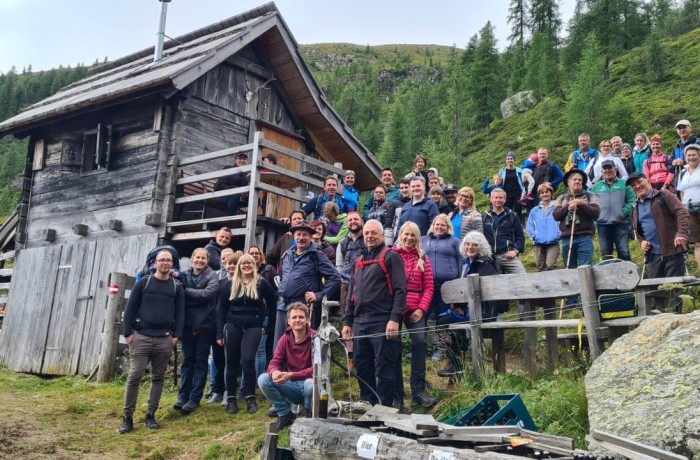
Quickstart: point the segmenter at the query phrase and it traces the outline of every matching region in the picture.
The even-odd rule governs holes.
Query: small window
[[[87,173],[97,171],[105,171],[109,169],[109,163],[111,148],[112,126],[99,123],[96,129],[87,131],[84,133],[82,149],[82,172]]]

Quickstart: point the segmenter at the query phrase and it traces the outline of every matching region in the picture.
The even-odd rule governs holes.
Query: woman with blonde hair
[[[472,230],[483,232],[483,223],[481,214],[476,208],[474,204],[475,193],[473,189],[465,186],[459,189],[457,196],[457,207],[449,216],[454,230],[453,234],[458,240]]]
[[[256,262],[250,254],[244,254],[239,259],[232,280],[222,281],[219,291],[219,299],[217,313],[217,343],[221,346],[225,346],[226,356],[226,370],[225,375],[227,394],[227,413],[232,414],[239,412],[236,397],[237,379],[242,367],[246,385],[245,392],[248,413],[257,413],[257,405],[255,395],[255,357],[262,338],[264,317],[275,314],[277,296],[271,285],[263,278],[258,275]]]
[[[410,382],[413,405],[428,407],[433,406],[437,400],[426,393],[426,361],[425,330],[428,310],[430,306],[434,289],[431,266],[429,259],[422,250],[420,230],[414,222],[406,222],[400,229],[396,251],[403,259],[406,275],[407,292],[406,305],[403,322],[410,334],[411,340],[411,371]],[[401,383],[398,394],[403,403],[403,378],[397,378],[396,382]]]

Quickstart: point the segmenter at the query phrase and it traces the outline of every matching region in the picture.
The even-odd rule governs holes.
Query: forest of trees
[[[540,119],[528,121],[530,131],[537,129],[538,139],[526,137],[519,146],[524,150],[542,144],[570,148],[578,132],[588,131],[596,141],[616,133],[629,140],[638,129],[662,129],[680,118],[692,118],[693,113],[676,110],[682,105],[666,106],[666,101],[676,99],[700,113],[700,104],[693,104],[696,80],[678,81],[682,73],[674,67],[679,63],[698,67],[700,47],[683,43],[683,57],[668,53],[674,38],[700,27],[700,0],[577,0],[574,16],[564,25],[556,0],[510,0],[508,19],[510,34],[507,44],[496,43],[494,27],[489,21],[462,46],[454,46],[447,57],[437,58],[427,45],[420,49],[420,63],[400,47],[355,46],[352,53],[358,58],[336,65],[317,66],[307,54],[309,65],[335,110],[345,119],[356,135],[378,158],[379,162],[401,172],[409,170],[416,153],[424,153],[447,181],[471,179],[469,169],[479,169],[478,176],[485,177],[481,169],[495,167],[503,158],[470,161],[481,153],[515,150],[514,139],[504,142],[497,136],[517,122],[501,119],[500,103],[520,91],[531,91],[542,108],[533,111]],[[33,73],[31,68],[0,74],[0,119],[5,119],[87,74],[87,67],[82,66]],[[16,203],[20,192],[13,183],[23,170],[26,154],[26,142],[7,138],[0,140],[0,215],[7,215]],[[643,101],[652,86],[664,103],[650,110]],[[305,53],[317,45],[301,47]],[[522,131],[512,130],[519,139]]]

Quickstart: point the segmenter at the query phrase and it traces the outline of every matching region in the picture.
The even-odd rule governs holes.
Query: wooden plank
[[[522,429],[517,426],[499,425],[501,426],[464,426],[460,427],[448,425],[440,422],[439,427],[443,434],[450,436],[462,434],[467,435],[472,434],[517,435],[522,432]]]
[[[520,429],[520,436],[532,439],[534,441],[543,443],[552,446],[554,446],[572,451],[575,449],[575,443],[573,439],[563,436],[547,434],[525,429]]]
[[[523,331],[524,338],[523,347],[523,357],[525,369],[531,379],[535,379],[537,375],[536,352],[537,347],[536,330],[532,328],[525,328]],[[532,303],[529,299],[523,302],[524,308],[524,317],[529,318],[534,317],[534,311]]]
[[[524,299],[537,299],[572,296],[579,293],[579,281],[577,271],[573,269],[563,269],[544,272],[521,274],[496,275],[482,278],[481,283],[481,301]],[[617,263],[593,267],[593,280],[597,289],[633,290],[639,281],[639,272],[637,267],[634,263],[626,261]],[[467,278],[460,278],[444,284],[442,288],[443,299],[447,303],[454,303],[471,302],[467,295]]]
[[[603,326],[614,327],[635,326],[638,325],[649,317],[641,316],[634,317],[622,318],[618,318],[607,320],[600,321]]]
[[[45,375],[74,375],[77,371],[81,348],[82,332],[87,312],[88,301],[91,296],[93,264],[97,245],[96,241],[87,242],[81,241],[68,245],[64,245],[58,269],[58,275],[48,329],[45,351],[40,372]]]
[[[180,167],[203,162],[206,162],[217,159],[235,156],[239,153],[250,153],[253,147],[252,143],[229,148],[222,150],[211,152],[182,159],[178,163]],[[173,160],[171,158],[168,163],[171,164]]]
[[[275,420],[275,422],[266,422],[266,432],[264,445],[261,458],[264,460],[274,460],[276,457],[276,453],[278,441],[278,435],[277,431],[278,429],[278,424]]]
[[[480,323],[480,329],[507,329],[544,328],[548,327],[563,328],[567,328],[578,327],[579,321],[578,319],[564,319],[560,320],[543,320],[521,321],[508,321],[496,322]],[[470,328],[470,323],[460,323],[456,324],[451,324],[448,329],[466,329]]]
[[[208,192],[197,195],[188,196],[175,199],[175,204],[180,204],[189,203],[208,200],[210,199],[230,196],[237,195],[245,193],[249,191],[249,186],[243,186],[235,188],[212,192]]]
[[[306,196],[291,192],[278,187],[263,183],[258,184],[259,189],[267,191],[296,201],[302,203],[307,203],[310,199]]]
[[[441,439],[456,441],[469,442],[475,443],[477,442],[496,443],[506,442],[505,440],[509,436],[517,436],[518,428],[513,426],[514,430],[510,433],[497,434],[487,433],[467,433],[448,435],[443,433],[438,436]]]
[[[409,419],[399,419],[397,420],[385,420],[384,423],[386,426],[418,436],[438,436],[439,432],[436,430],[430,430],[418,429],[414,427],[413,422]]]
[[[414,428],[422,430],[427,430],[436,431],[439,429],[439,425],[432,415],[428,414],[411,414],[410,419],[413,424]]]
[[[202,231],[198,232],[188,232],[175,234],[170,237],[170,241],[182,241],[202,239],[211,239],[212,235],[212,231]],[[245,229],[239,229],[232,229],[232,233],[234,236],[245,235]]]
[[[183,176],[177,180],[176,185],[182,185],[201,182],[205,182],[222,177],[226,177],[243,172],[247,173],[252,170],[252,164],[238,167],[228,168],[200,174],[183,174]]]
[[[8,252],[0,254],[0,261],[3,261],[16,258],[15,257],[16,251],[8,251]]]
[[[583,313],[589,340],[589,348],[592,360],[594,360],[602,353],[603,349],[602,343],[597,334],[597,330],[601,327],[597,297],[595,292],[598,287],[593,275],[593,267],[586,265],[577,268]],[[611,267],[620,264],[610,264]]]
[[[265,163],[261,163],[260,166],[264,168],[282,175],[313,186],[319,189],[323,189],[324,185],[322,181],[317,180],[309,176],[294,172],[278,166],[271,164]]]
[[[326,169],[331,174],[336,174],[340,176],[344,175],[345,170],[333,166],[333,165],[323,161],[301,153],[291,149],[269,141],[270,140],[261,140],[260,146],[264,148],[267,148],[309,164]]]
[[[41,369],[42,362],[53,300],[53,296],[58,274],[58,267],[62,250],[60,244],[40,248],[24,249],[18,253],[15,263],[16,274],[12,279],[9,297],[0,340],[0,361],[10,369],[17,372],[38,373]],[[36,283],[36,267],[42,267],[42,283]]]
[[[472,323],[470,329],[473,375],[478,379],[482,373],[484,366],[484,357],[482,356],[483,342],[483,334],[481,329],[482,321],[481,293],[480,286],[480,277],[476,274],[467,276],[467,291],[470,295],[469,296],[472,300],[468,305],[470,316]]]
[[[13,269],[11,268],[7,269],[0,269],[0,277],[7,277],[12,276],[13,272]]]
[[[245,221],[248,217],[245,215],[238,215],[234,216],[225,216],[193,220],[174,222],[169,222],[167,225],[168,228],[186,227],[196,225],[204,225],[209,223],[228,222],[232,222]]]
[[[652,446],[635,441],[617,435],[593,429],[590,434],[590,435],[594,440],[606,442],[612,444],[644,454],[660,460],[687,460],[687,457],[677,454]]]
[[[598,447],[610,452],[620,455],[629,460],[659,460],[657,457],[640,453],[635,451],[609,442],[596,440],[590,435],[586,435],[585,439],[588,443],[590,447]],[[686,456],[681,458],[687,460]]]

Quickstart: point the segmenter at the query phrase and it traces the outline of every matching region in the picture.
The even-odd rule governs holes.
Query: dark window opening
[[[84,132],[82,149],[82,173],[97,171],[107,171],[109,168],[112,138],[112,126],[99,123],[96,129],[90,130]]]

